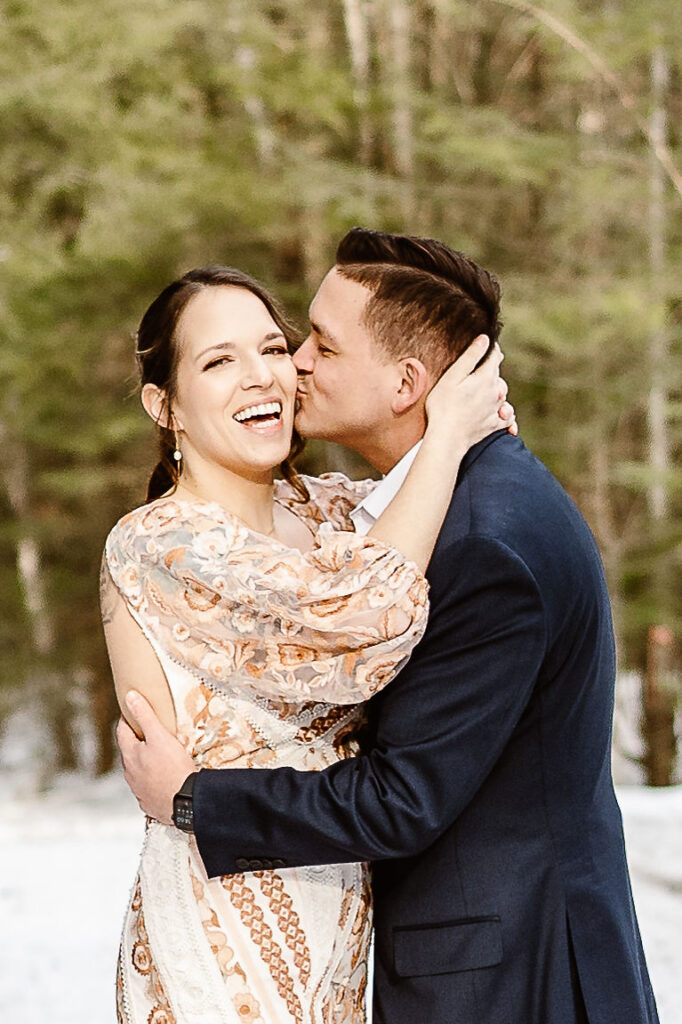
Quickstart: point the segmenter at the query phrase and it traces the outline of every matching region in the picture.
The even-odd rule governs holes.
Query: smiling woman
[[[122,708],[129,688],[141,690],[186,751],[186,764],[173,793],[200,767],[289,767],[314,771],[355,753],[361,703],[387,684],[404,664],[426,626],[427,584],[422,575],[451,494],[460,458],[472,443],[503,425],[497,359],[470,375],[486,345],[478,343],[447,373],[429,398],[435,415],[404,487],[367,537],[354,535],[348,513],[374,482],[354,483],[336,473],[324,480],[298,478],[288,462],[294,424],[297,373],[289,351],[290,328],[274,301],[256,281],[230,268],[212,267],[193,271],[167,288],[143,316],[137,338],[144,407],[160,429],[161,457],[150,482],[148,503],[126,515],[108,535],[102,573],[102,611],[115,684]],[[315,1019],[341,1024],[362,1021],[371,917],[367,867],[360,864],[283,871],[283,861],[244,862],[245,874],[208,879],[186,815],[171,826],[170,814],[150,823],[125,923],[117,973],[119,1022],[240,1022],[271,1024]],[[413,498],[429,492],[428,509]],[[285,481],[275,481],[276,467],[282,465]]]
[[[178,425],[172,413],[176,404],[180,372],[187,378],[192,369],[198,374],[234,363],[241,347],[254,339],[258,352],[271,348],[275,353],[286,357],[295,338],[295,330],[274,299],[259,282],[234,267],[211,266],[191,271],[167,287],[151,305],[143,317],[137,336],[137,354],[145,406],[159,428],[160,459],[149,483],[147,499],[158,497],[178,483],[182,450],[176,430]],[[293,455],[301,448],[300,438],[294,433],[283,456],[282,473],[304,499],[306,494],[288,460],[293,439]],[[185,360],[187,345],[194,339],[193,359]],[[247,330],[251,316],[252,335],[249,340]],[[242,312],[247,319],[242,324]]]

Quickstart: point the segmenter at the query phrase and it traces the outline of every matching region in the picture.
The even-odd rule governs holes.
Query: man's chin
[[[309,398],[303,398],[303,401],[299,395],[294,421],[294,426],[298,434],[304,439],[317,439],[335,442],[333,426],[333,420],[331,424],[325,414],[320,414],[311,404]]]
[[[305,439],[315,436],[315,433],[309,420],[299,408],[294,419],[294,428],[301,437]]]

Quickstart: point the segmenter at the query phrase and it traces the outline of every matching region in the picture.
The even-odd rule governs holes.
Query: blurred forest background
[[[117,714],[99,625],[97,578],[104,537],[119,515],[140,502],[154,457],[152,433],[134,393],[133,335],[140,315],[161,287],[189,267],[219,260],[246,269],[273,287],[300,323],[341,235],[354,224],[440,237],[498,274],[503,286],[505,368],[524,438],[574,496],[598,538],[607,568],[617,626],[621,667],[641,682],[644,769],[648,781],[666,785],[675,775],[682,581],[682,283],[679,275],[682,228],[682,26],[678,0],[478,0],[67,0],[4,0],[0,22],[0,728],[11,728],[17,708],[29,709],[27,735],[47,779],[61,768],[106,772],[114,760],[111,726]],[[310,445],[303,461],[305,469],[342,468],[367,472],[344,453]],[[84,763],[83,732],[92,748]]]

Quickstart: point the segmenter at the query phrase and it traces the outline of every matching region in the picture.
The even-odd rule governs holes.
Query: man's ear
[[[172,429],[180,427],[179,423],[173,421],[169,411],[167,396],[164,390],[153,384],[148,383],[143,386],[141,393],[141,402],[146,412],[156,424],[166,429]]]
[[[399,381],[391,403],[393,412],[397,414],[404,413],[424,399],[433,382],[431,375],[424,365],[419,359],[412,357],[405,357],[398,363]]]

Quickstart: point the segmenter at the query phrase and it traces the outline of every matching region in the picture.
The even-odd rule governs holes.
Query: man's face
[[[354,449],[367,457],[378,434],[383,433],[392,421],[391,399],[396,381],[396,367],[378,348],[361,319],[371,292],[361,284],[345,278],[333,267],[323,281],[310,307],[310,334],[294,356],[294,362],[299,374],[299,409],[296,416],[296,427],[302,435],[332,441]]]

